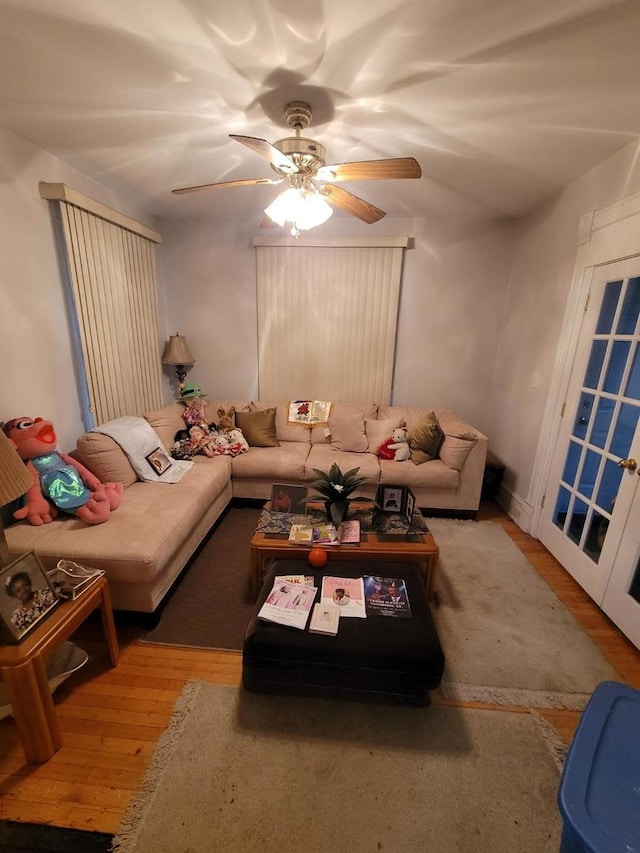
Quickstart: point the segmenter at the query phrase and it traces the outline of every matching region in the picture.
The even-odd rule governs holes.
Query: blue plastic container
[[[560,853],[640,853],[640,691],[616,682],[603,682],[596,688],[583,713],[569,749],[559,787],[558,804],[564,822]]]

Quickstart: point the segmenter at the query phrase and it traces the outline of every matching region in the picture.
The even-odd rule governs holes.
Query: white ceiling
[[[227,137],[230,132],[274,140],[290,134],[281,117],[285,102],[306,99],[315,110],[311,127],[305,133],[326,145],[328,163],[413,155],[422,165],[423,179],[350,183],[341,185],[394,215],[431,217],[448,214],[471,216],[517,216],[640,135],[640,2],[631,0],[302,0],[0,0],[0,123],[105,184],[144,202],[159,216],[261,216],[261,211],[280,189],[267,186],[215,190],[184,196],[171,196],[171,187],[242,178],[274,177],[267,161]]]

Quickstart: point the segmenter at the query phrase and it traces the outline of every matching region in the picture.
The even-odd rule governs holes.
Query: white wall
[[[534,466],[540,442],[553,440],[554,436],[541,436],[541,428],[560,344],[560,337],[577,251],[578,222],[583,214],[623,199],[640,191],[640,142],[634,142],[565,188],[562,192],[521,221],[517,237],[511,278],[496,366],[488,428],[491,449],[506,466],[503,501],[517,522],[527,530],[534,503],[542,497],[534,492],[536,485]],[[533,388],[535,373],[540,384]]]
[[[401,298],[393,402],[400,404],[453,407],[478,428],[485,429],[488,401],[513,247],[514,225],[499,221],[464,227],[432,228],[424,220],[384,219],[384,231],[378,228],[375,234],[414,236],[414,248],[405,252]],[[212,398],[257,399],[257,338],[255,254],[251,241],[255,228],[255,221],[162,221],[162,286],[166,328],[185,335],[197,362],[188,375],[188,380],[199,382]],[[375,233],[359,223],[335,218],[313,236]],[[175,395],[175,387],[168,391],[168,399]]]
[[[40,199],[38,187],[40,181],[64,183],[151,226],[153,222],[136,205],[119,197],[61,161],[5,129],[0,128],[0,360],[3,368],[0,386],[0,421],[19,416],[41,416],[54,422],[62,450],[74,448],[77,437],[84,431],[74,364],[65,295],[59,269],[48,202]]]

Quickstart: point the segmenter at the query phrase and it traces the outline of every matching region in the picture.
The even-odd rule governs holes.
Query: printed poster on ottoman
[[[366,618],[364,598],[363,578],[344,578],[327,576],[322,578],[321,599],[321,604],[336,604],[340,609],[340,617],[351,617]]]
[[[366,611],[367,615],[377,615],[410,618],[411,612],[405,582],[401,579],[376,576],[364,576],[364,587]]]

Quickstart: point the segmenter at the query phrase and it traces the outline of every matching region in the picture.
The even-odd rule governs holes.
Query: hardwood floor
[[[111,670],[98,623],[88,623],[74,636],[91,655],[90,662],[56,691],[56,707],[63,731],[64,745],[45,765],[35,766],[25,764],[12,718],[0,721],[0,818],[115,833],[126,805],[139,786],[156,743],[171,717],[173,706],[189,678],[220,684],[239,685],[241,678],[241,654],[232,652],[219,652],[143,644],[138,641],[142,630],[128,626],[117,627],[122,655],[118,667]],[[627,683],[640,689],[640,652],[625,638],[538,541],[523,533],[496,504],[484,503],[478,518],[500,524],[574,615]],[[543,715],[565,741],[569,742],[580,715],[570,711],[544,711]],[[506,709],[483,705],[501,713]]]

